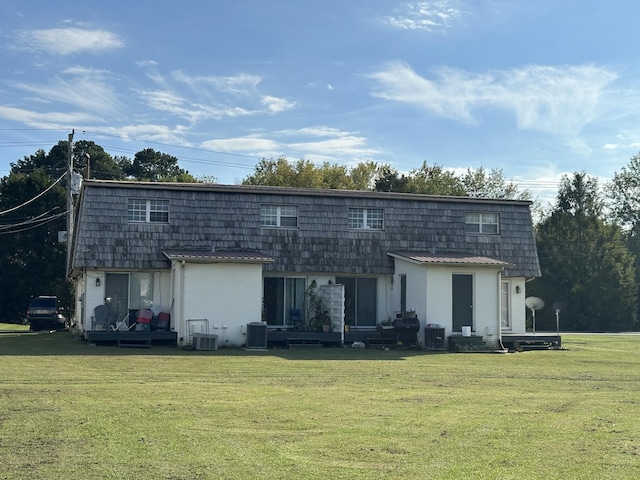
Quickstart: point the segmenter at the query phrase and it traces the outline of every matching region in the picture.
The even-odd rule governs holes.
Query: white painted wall
[[[199,322],[190,322],[187,320],[204,319],[208,320],[208,330],[210,334],[217,334],[219,346],[243,346],[246,340],[246,323],[259,322],[261,318],[262,294],[262,264],[237,264],[222,263],[210,264],[176,263],[173,268],[174,278],[174,289],[173,296],[176,302],[174,306],[175,319],[172,323],[178,335],[178,342],[181,346],[190,342],[189,325],[196,326]]]
[[[427,266],[404,261],[396,258],[395,262],[396,272],[394,285],[396,285],[394,295],[397,299],[397,304],[400,305],[400,283],[399,276],[403,274],[407,275],[407,308],[415,310],[420,320],[422,329],[427,324],[439,324],[444,328],[447,336],[452,335],[452,277],[453,273],[473,275],[473,302],[474,306],[472,331],[477,335],[482,335],[487,343],[498,342],[500,335],[500,270],[496,268],[477,268],[442,266]],[[513,317],[513,322],[520,321]]]
[[[526,333],[526,307],[525,302],[526,296],[526,288],[525,279],[521,277],[510,279],[510,295],[511,311],[510,309],[512,327],[510,333],[521,334]],[[520,290],[518,294],[516,290],[518,286]]]
[[[77,312],[76,316],[78,320],[77,328],[84,332],[92,329],[92,322],[91,318],[94,314],[95,307],[104,303],[105,279],[103,271],[85,270],[79,282],[82,286],[78,288],[76,295],[80,296],[82,288],[84,291],[84,316],[81,317],[82,311]],[[96,287],[96,279],[100,279],[100,285]]]

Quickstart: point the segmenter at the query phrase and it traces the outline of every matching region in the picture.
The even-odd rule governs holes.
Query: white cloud
[[[212,106],[200,103],[192,103],[180,95],[170,90],[150,90],[141,92],[140,96],[150,108],[175,115],[194,123],[210,119],[218,119],[226,117],[235,117],[252,115],[256,112],[239,107],[221,106]]]
[[[406,4],[392,15],[383,18],[383,22],[394,28],[406,30],[410,30],[441,31],[452,25],[453,22],[463,16],[464,12],[458,6],[460,2],[455,0],[438,0],[434,1],[427,1],[415,2]]]
[[[97,30],[73,27],[60,28],[37,30],[25,30],[17,32],[17,41],[16,48],[29,50],[54,55],[64,56],[83,52],[98,53],[124,47],[125,43],[119,36],[111,32],[103,30]]]
[[[351,134],[349,132],[345,132],[333,127],[321,126],[317,126],[313,127],[305,127],[298,129],[282,130],[275,132],[277,135],[284,136],[304,136],[327,137],[339,137],[349,135]]]
[[[122,105],[111,83],[103,77],[103,71],[76,67],[72,67],[62,72],[48,83],[44,84],[33,84],[25,83],[14,85],[19,89],[37,95],[42,102],[69,104],[93,115],[104,114],[112,114],[120,111]]]
[[[264,133],[242,137],[212,140],[203,143],[203,148],[219,151],[242,153],[265,157],[275,157],[283,155],[290,159],[304,158],[316,162],[322,162],[327,161],[331,163],[339,162],[356,163],[360,161],[372,159],[381,152],[369,146],[367,138],[328,127],[310,127],[296,130],[284,130],[270,133]]]
[[[147,89],[141,92],[140,96],[148,106],[156,110],[173,114],[194,123],[209,119],[231,118],[266,113],[280,113],[295,107],[296,103],[283,98],[260,94],[257,89],[262,79],[257,75],[243,73],[232,76],[212,76],[190,75],[180,70],[173,71],[169,77],[163,76],[158,70],[158,64],[153,61],[142,61],[137,64],[145,70],[148,77],[161,87],[155,90]]]
[[[167,126],[169,125],[147,124],[142,123],[115,127],[100,128],[100,131],[106,134],[113,135],[121,138],[126,141],[149,141],[177,145],[190,146],[184,139],[184,135],[188,133],[188,127],[181,125]]]
[[[79,112],[42,112],[6,106],[0,106],[0,118],[7,120],[19,122],[35,128],[60,128],[65,129],[72,125],[80,123],[97,121],[98,117],[90,114]]]
[[[396,62],[369,76],[379,84],[374,96],[386,99],[409,104],[441,117],[453,119],[468,124],[479,124],[477,116],[479,110],[487,108],[501,109],[514,112],[519,128],[568,135],[576,135],[583,126],[594,120],[599,115],[600,102],[606,93],[606,88],[618,78],[615,72],[596,66],[528,66],[501,71],[478,74],[447,68],[438,69],[435,79],[429,79],[416,74],[408,64]]]
[[[208,95],[211,88],[216,91],[240,96],[251,95],[255,94],[258,85],[262,80],[261,76],[249,74],[240,74],[232,76],[192,76],[187,74],[180,70],[172,72],[172,77],[177,81],[187,86],[193,91],[200,95]]]
[[[279,143],[276,141],[264,138],[250,136],[245,137],[241,137],[213,140],[206,141],[202,143],[203,148],[217,151],[232,152],[271,152],[278,151],[279,147]]]
[[[367,139],[363,137],[351,136],[342,136],[340,137],[318,141],[302,142],[290,144],[288,148],[303,152],[309,152],[306,154],[312,156],[321,155],[333,158],[337,156],[358,156],[356,157],[369,156],[379,152],[367,146]]]
[[[271,96],[264,96],[262,99],[262,103],[270,112],[275,113],[279,113],[294,108],[296,104],[285,99]]]

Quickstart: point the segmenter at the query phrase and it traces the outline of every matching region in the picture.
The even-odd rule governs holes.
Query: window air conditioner
[[[194,350],[218,350],[218,335],[212,334],[206,334],[195,333],[193,336],[193,346]]]

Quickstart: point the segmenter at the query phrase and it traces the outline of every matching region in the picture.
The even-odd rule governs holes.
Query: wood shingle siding
[[[310,272],[332,274],[392,274],[394,262],[387,252],[462,253],[497,259],[515,266],[505,270],[504,276],[533,277],[540,275],[530,211],[530,202],[374,192],[290,189],[281,187],[232,186],[225,185],[117,182],[91,180],[84,182],[78,205],[72,268],[135,269],[163,269],[169,267],[169,261],[162,251],[171,249],[206,250],[213,248],[222,251],[255,251],[274,259],[273,263],[264,266],[265,271],[296,273]],[[169,223],[129,223],[127,215],[129,198],[148,199],[165,199],[169,201]],[[298,228],[261,228],[260,210],[262,204],[298,206]],[[349,228],[348,207],[383,209],[384,230],[354,230]],[[469,212],[498,213],[500,231],[498,235],[466,234],[465,214]]]

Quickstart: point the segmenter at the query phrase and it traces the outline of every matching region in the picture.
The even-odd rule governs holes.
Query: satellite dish
[[[530,309],[533,311],[542,309],[545,305],[545,302],[541,299],[537,297],[527,297],[525,300],[525,305]]]
[[[539,310],[545,307],[545,302],[541,299],[537,297],[531,297],[525,298],[525,305],[531,310],[532,314],[532,321],[533,333],[535,336],[535,326],[536,328],[535,319],[536,319],[535,314],[536,310]]]

